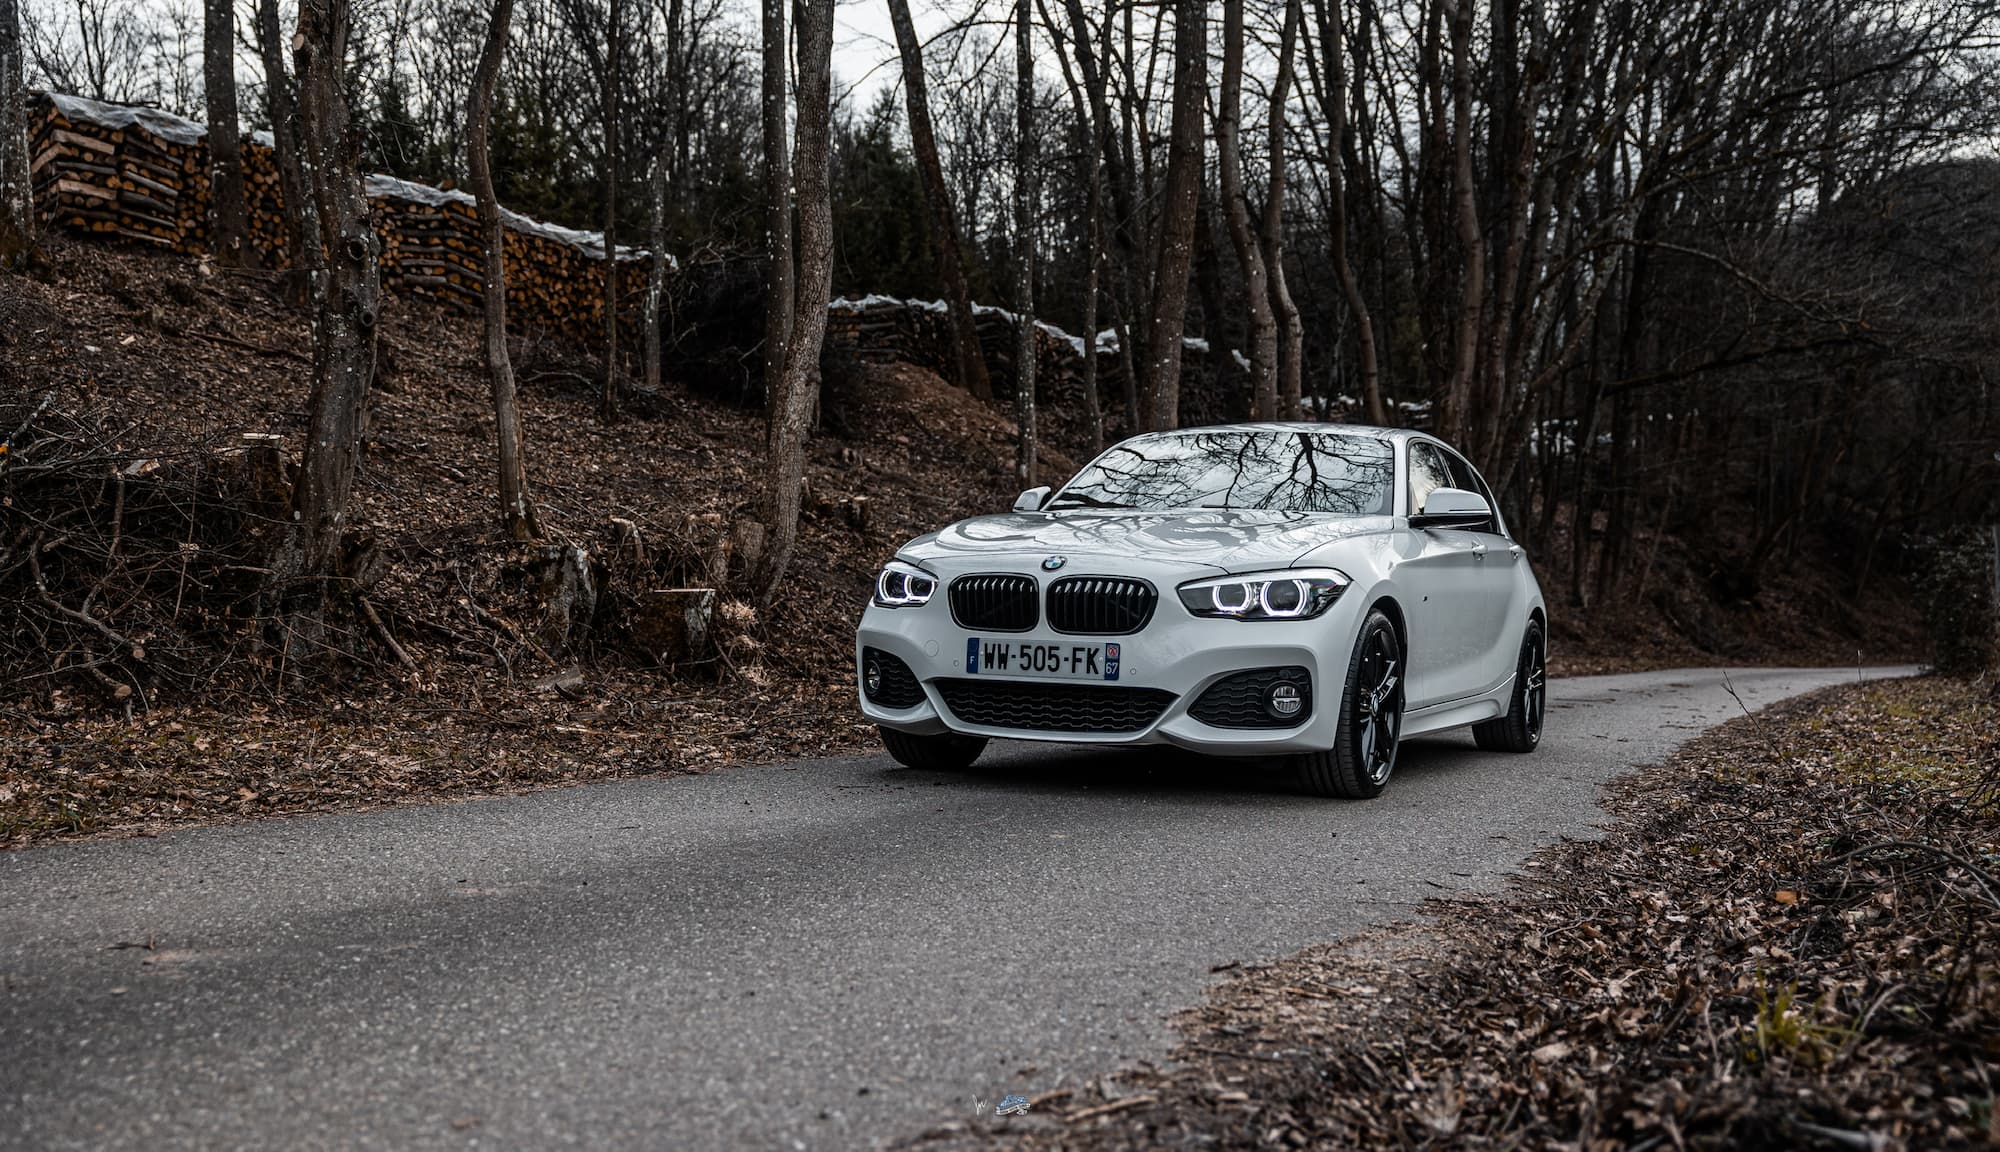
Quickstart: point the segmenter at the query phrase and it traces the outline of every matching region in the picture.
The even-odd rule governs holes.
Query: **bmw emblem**
[[[1053,555],[1046,558],[1042,563],[1041,567],[1047,571],[1055,571],[1064,567],[1067,562],[1066,557],[1059,555]]]

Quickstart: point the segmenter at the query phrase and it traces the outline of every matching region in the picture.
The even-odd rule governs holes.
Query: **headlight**
[[[878,574],[873,602],[877,606],[894,608],[922,606],[931,599],[937,588],[937,581],[931,574],[904,562],[892,560]]]
[[[1307,569],[1216,578],[1189,583],[1178,587],[1178,597],[1191,614],[1202,617],[1260,620],[1313,618],[1324,613],[1340,596],[1351,581],[1345,574],[1333,569]]]

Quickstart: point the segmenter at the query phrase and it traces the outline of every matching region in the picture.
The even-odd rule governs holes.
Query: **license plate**
[[[966,643],[966,672],[971,675],[1003,675],[1090,681],[1115,681],[1119,679],[1122,645],[1115,643],[1091,645],[984,639],[971,636]]]

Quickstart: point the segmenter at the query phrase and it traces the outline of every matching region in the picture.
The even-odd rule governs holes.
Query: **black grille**
[[[1047,595],[1047,611],[1050,627],[1059,632],[1072,634],[1119,635],[1139,632],[1148,623],[1157,603],[1157,595],[1152,586],[1141,580],[1109,577],[1077,576],[1058,580],[1051,585]]]
[[[1255,670],[1230,674],[1212,685],[1189,707],[1189,715],[1206,724],[1226,728],[1288,728],[1298,726],[1310,718],[1312,710],[1310,675],[1305,667],[1291,666]],[[1292,717],[1274,718],[1265,707],[1268,690],[1280,680],[1292,682],[1300,693],[1302,704],[1300,711]]]
[[[860,674],[863,691],[871,701],[883,707],[899,709],[913,707],[925,700],[925,695],[914,673],[900,658],[871,647],[862,649]],[[869,689],[868,671],[871,664],[876,665],[880,675],[879,686],[873,690]]]
[[[1038,622],[1037,585],[1034,577],[1012,574],[976,574],[957,578],[951,584],[949,598],[954,619],[962,627],[976,631],[1017,632],[1032,630]]]
[[[1086,733],[1116,733],[1141,731],[1152,724],[1176,698],[1164,690],[1129,687],[1088,687],[1066,684],[956,678],[934,681],[951,712],[962,722],[991,728]]]

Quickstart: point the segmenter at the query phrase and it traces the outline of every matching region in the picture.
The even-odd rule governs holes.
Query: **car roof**
[[[1265,431],[1270,432],[1311,431],[1334,434],[1364,435],[1388,439],[1435,438],[1419,430],[1332,422],[1298,421],[1290,422],[1268,421],[1202,426],[1143,433],[1128,439],[1157,438],[1226,431]]]

